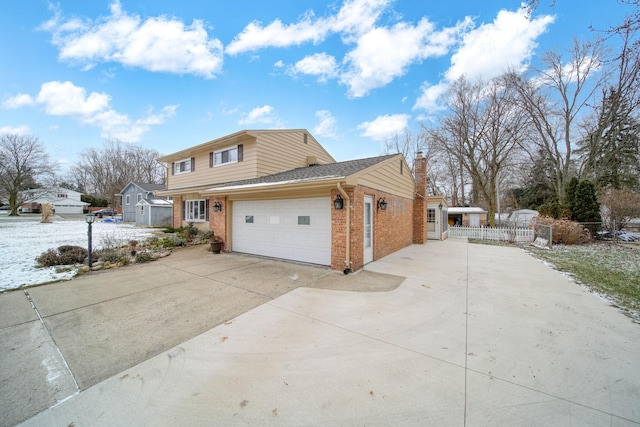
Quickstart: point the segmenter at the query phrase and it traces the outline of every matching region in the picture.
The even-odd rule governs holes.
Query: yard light
[[[89,214],[85,216],[85,221],[87,222],[88,226],[88,265],[90,269],[92,266],[92,224],[93,224],[95,220],[95,216],[91,214]]]

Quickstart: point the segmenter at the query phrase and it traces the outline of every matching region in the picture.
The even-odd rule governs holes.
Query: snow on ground
[[[35,258],[49,249],[54,249],[63,245],[74,245],[88,248],[88,227],[83,216],[78,215],[73,219],[64,219],[59,216],[54,216],[52,223],[41,223],[41,215],[22,215],[18,217],[10,217],[5,214],[0,214],[0,292],[9,289],[14,289],[24,285],[32,285],[57,280],[70,279],[75,275],[75,271],[57,272],[55,267],[43,268],[37,268]],[[152,235],[153,229],[141,228],[129,223],[112,223],[97,219],[92,226],[92,246],[94,250],[103,247],[105,242],[109,240],[114,241],[121,245],[125,245],[129,240],[134,239],[141,241]]]

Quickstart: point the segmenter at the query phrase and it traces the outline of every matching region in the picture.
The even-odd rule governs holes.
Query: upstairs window
[[[189,158],[191,159],[187,159],[177,162],[173,163],[173,174],[176,175],[184,173],[188,173],[194,171],[195,169],[195,158]]]
[[[243,145],[241,144],[236,146],[213,152],[210,153],[210,167],[214,167],[243,161]]]

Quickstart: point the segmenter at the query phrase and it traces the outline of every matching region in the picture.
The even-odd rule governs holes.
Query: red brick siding
[[[173,199],[173,228],[177,228],[181,227],[182,223],[182,208],[183,200],[181,196],[174,196]]]
[[[228,240],[227,235],[227,221],[226,217],[228,210],[228,206],[226,197],[209,197],[209,224],[210,230],[214,232],[214,235],[222,238],[224,243],[222,251],[227,251],[227,244]],[[220,203],[222,207],[221,212],[215,212],[213,207],[216,202]]]

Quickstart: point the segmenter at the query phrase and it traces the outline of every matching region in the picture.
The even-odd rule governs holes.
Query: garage
[[[232,251],[331,266],[331,209],[332,203],[329,197],[274,200],[233,201],[232,229]]]

